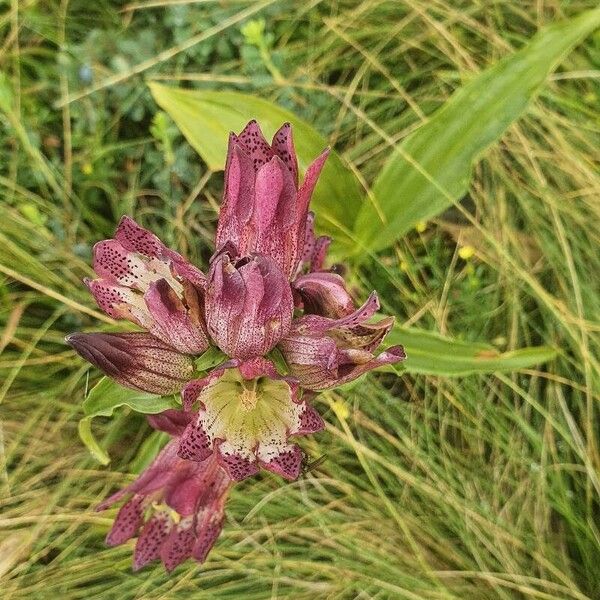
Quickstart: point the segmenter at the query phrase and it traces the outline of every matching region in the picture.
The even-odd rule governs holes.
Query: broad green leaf
[[[94,457],[103,464],[108,464],[110,460],[109,456],[94,437],[91,427],[92,418],[99,416],[112,416],[116,408],[126,406],[137,412],[145,414],[155,414],[171,408],[178,408],[179,404],[174,396],[159,396],[122,387],[111,379],[104,376],[91,391],[83,403],[83,409],[86,416],[79,423],[78,429],[80,438]]]
[[[164,86],[152,81],[149,86],[157,104],[170,115],[188,141],[196,150],[212,170],[224,169],[227,150],[228,136],[231,131],[239,132],[250,119],[256,119],[268,138],[285,122],[290,122],[294,129],[294,140],[302,173],[328,144],[327,140],[306,123],[290,112],[266,100],[238,92],[195,90],[186,90]],[[338,242],[349,244],[348,234],[358,214],[362,201],[357,180],[336,153],[332,152],[320,177],[311,206],[316,213],[319,230],[334,236]]]
[[[459,341],[415,328],[405,328],[396,326],[387,337],[386,342],[390,344],[401,344],[405,347],[407,358],[402,365],[406,372],[450,377],[467,375],[477,373],[491,373],[499,371],[513,371],[518,369],[527,368],[547,362],[556,356],[556,350],[543,346],[526,348],[508,352],[500,352],[491,345]]]
[[[472,165],[489,146],[499,140],[508,127],[520,117],[549,74],[575,45],[600,25],[600,9],[594,9],[569,20],[552,25],[540,31],[526,46],[482,72],[461,88],[422,126],[397,147],[374,183],[373,202],[365,202],[354,226],[355,236],[362,242],[357,249],[379,250],[390,245],[419,222],[432,218],[460,199],[468,190]]]

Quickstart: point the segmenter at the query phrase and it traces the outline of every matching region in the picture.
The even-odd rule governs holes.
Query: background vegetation
[[[237,90],[270,100],[300,116],[331,142],[368,189],[390,154],[390,146],[403,141],[473,75],[525,45],[538,29],[596,6],[594,0],[338,0],[280,1],[143,0],[129,4],[104,0],[6,0],[0,3],[0,585],[2,598],[274,598],[531,599],[600,599],[599,365],[599,247],[600,35],[595,32],[564,59],[520,120],[479,161],[463,203],[410,231],[391,248],[361,261],[347,275],[359,298],[378,288],[387,314],[397,315],[400,322],[468,342],[486,342],[499,352],[546,343],[556,349],[556,358],[539,367],[454,378],[428,374],[373,374],[353,387],[321,395],[316,404],[328,422],[327,431],[302,442],[310,457],[328,456],[318,469],[291,485],[268,473],[237,486],[229,503],[226,530],[205,565],[183,564],[169,579],[159,566],[132,573],[130,545],[108,550],[102,541],[114,515],[92,511],[99,498],[133,478],[152,452],[144,417],[123,410],[94,426],[113,463],[101,468],[76,436],[85,391],[99,376],[62,343],[66,332],[112,326],[96,309],[80,279],[89,274],[92,243],[110,236],[121,214],[130,214],[202,265],[209,258],[223,175],[207,167],[150,95],[148,80],[210,90]]]

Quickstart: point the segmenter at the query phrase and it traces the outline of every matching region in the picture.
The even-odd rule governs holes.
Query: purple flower
[[[74,333],[66,339],[80,355],[124,386],[162,395],[182,391],[183,409],[148,417],[152,426],[174,436],[140,478],[101,504],[101,510],[126,497],[106,542],[114,546],[138,535],[133,563],[136,569],[159,557],[169,571],[190,556],[202,562],[222,529],[225,499],[232,483],[253,475],[263,468],[294,481],[299,476],[303,455],[293,438],[323,430],[324,422],[308,401],[318,391],[351,381],[368,371],[406,358],[401,345],[376,353],[393,324],[393,317],[371,321],[380,304],[376,292],[358,309],[341,276],[324,268],[331,238],[314,234],[314,215],[308,211],[311,196],[328,153],[327,149],[308,167],[303,184],[298,185],[298,166],[289,124],[282,126],[269,145],[253,120],[238,134],[230,137],[225,176],[225,191],[216,236],[216,251],[209,264],[208,277],[127,216],[121,220],[114,239],[101,241],[94,247],[94,268],[99,278],[86,282],[101,309],[116,319],[128,319],[146,331],[134,333]],[[215,345],[228,357],[207,373],[196,373],[203,361],[196,358]]]
[[[205,275],[177,253],[169,249],[153,234],[141,227],[128,217],[123,217],[117,229],[114,239],[101,241],[94,246],[94,269],[100,278],[86,282],[100,308],[115,319],[126,319],[132,321],[181,353],[197,355],[202,353],[210,346],[203,317],[204,290],[206,283]]]
[[[337,386],[352,381],[367,372],[381,366],[398,362],[406,358],[403,348],[399,346],[391,347],[377,356],[372,353],[383,340],[393,325],[393,318],[389,317],[374,323],[367,322],[379,308],[378,297],[374,292],[362,307],[349,313],[350,307],[346,305],[346,297],[338,288],[339,281],[332,280],[329,293],[322,291],[312,296],[313,308],[321,308],[323,315],[332,314],[333,318],[316,314],[306,314],[293,322],[290,334],[280,342],[279,347],[283,354],[292,376],[296,378],[301,386],[310,390],[321,390]],[[345,315],[338,318],[334,318],[339,314]]]
[[[256,121],[250,121],[239,135],[230,134],[225,174],[225,188],[216,237],[217,250],[229,243],[233,243],[241,256],[257,253],[267,256],[276,261],[284,275],[291,280],[296,273],[303,253],[307,225],[308,208],[312,193],[329,152],[325,150],[308,168],[303,183],[298,187],[298,165],[292,138],[291,126],[286,122],[275,134],[270,144],[266,141]]]
[[[183,390],[184,407],[189,411],[195,402],[199,403],[197,418],[190,423],[181,437],[179,455],[190,460],[203,461],[214,455],[233,480],[239,481],[257,473],[261,466],[288,479],[296,479],[300,472],[302,457],[300,449],[297,445],[289,443],[290,436],[311,434],[324,428],[324,423],[313,407],[306,402],[299,387],[292,379],[279,375],[271,362],[263,358],[256,358],[245,362],[233,360],[216,369],[207,377],[190,382]]]
[[[131,484],[110,497],[100,504],[96,510],[104,510],[124,498],[128,498],[120,509],[106,540],[108,546],[115,546],[137,536],[134,554],[134,570],[138,570],[150,562],[160,559],[169,572],[182,562],[191,557],[202,563],[219,536],[224,522],[224,507],[232,481],[214,458],[200,463],[182,459],[177,455],[178,437],[192,416],[181,411],[166,411],[148,419],[155,428],[176,436],[163,449],[148,468]]]

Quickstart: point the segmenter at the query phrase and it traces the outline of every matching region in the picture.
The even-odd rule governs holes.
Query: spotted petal
[[[288,436],[305,434],[322,429],[323,423],[316,411],[300,398],[298,386],[288,377],[279,376],[271,362],[261,357],[247,361],[230,361],[227,367],[218,369],[217,374],[188,384],[183,394],[189,406],[197,400],[200,406],[197,419],[186,428],[180,444],[179,455],[192,460],[204,460],[215,450],[219,460],[231,478],[238,481],[257,473],[261,464],[267,468],[288,478],[296,478],[297,449],[288,443]]]

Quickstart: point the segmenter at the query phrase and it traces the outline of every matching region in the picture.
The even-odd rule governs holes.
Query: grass
[[[402,321],[468,341],[490,341],[502,351],[545,342],[560,349],[558,359],[538,369],[457,379],[377,374],[348,389],[322,394],[316,404],[328,423],[326,431],[302,442],[310,456],[328,455],[319,468],[294,484],[266,474],[236,487],[228,508],[226,530],[204,566],[185,564],[169,579],[158,565],[132,574],[130,545],[109,549],[102,544],[113,513],[94,513],[93,506],[111,490],[134,478],[131,467],[149,430],[140,416],[124,412],[96,427],[114,459],[108,469],[97,465],[76,437],[85,387],[99,378],[61,341],[67,332],[111,327],[96,309],[80,280],[88,274],[92,243],[110,235],[121,213],[131,214],[202,265],[209,257],[223,175],[208,171],[168,120],[157,116],[143,78],[251,92],[291,108],[329,138],[369,185],[390,151],[381,131],[398,142],[421,123],[471,74],[521,46],[540,26],[595,6],[588,0],[474,1],[317,0],[302,4],[280,0],[256,13],[267,21],[260,46],[241,32],[238,17],[252,2],[108,2],[14,0],[0,4],[0,253],[0,586],[3,598],[338,598],[594,600],[600,598],[599,331],[598,172],[600,37],[592,36],[565,61],[526,114],[478,164],[463,208],[475,219],[475,227],[455,208],[402,239],[393,249],[348,275],[360,298],[378,288],[385,311]],[[223,30],[181,52],[174,52],[213,26]],[[458,251],[472,246],[475,255],[464,260]]]

